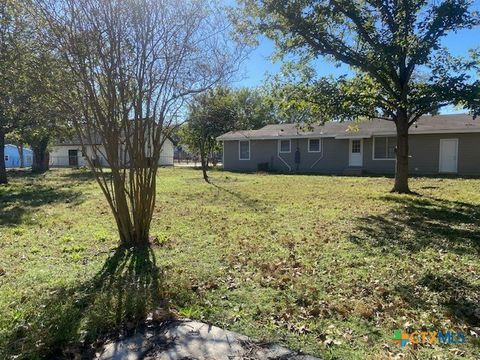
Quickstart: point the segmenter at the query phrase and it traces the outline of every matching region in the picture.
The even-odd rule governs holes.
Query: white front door
[[[350,148],[349,165],[352,166],[363,166],[363,140],[361,139],[350,139]]]
[[[439,166],[439,173],[457,173],[458,159],[458,139],[440,139]]]

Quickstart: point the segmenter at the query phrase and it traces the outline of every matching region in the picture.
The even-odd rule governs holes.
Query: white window
[[[287,140],[279,140],[279,152],[282,153],[290,153],[291,151],[291,140],[289,139]]]
[[[354,153],[361,153],[361,140],[352,140],[352,147],[351,152]]]
[[[239,160],[250,160],[250,141],[239,141]]]
[[[395,160],[396,137],[373,137],[373,145],[374,149],[373,154],[373,160]]]
[[[309,139],[308,142],[308,152],[320,152],[321,150],[321,144],[320,139]]]

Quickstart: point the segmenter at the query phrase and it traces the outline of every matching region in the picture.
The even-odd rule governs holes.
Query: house
[[[6,144],[4,150],[5,164],[6,168],[17,168],[21,166],[20,155],[19,149],[16,145]],[[23,152],[24,167],[31,167],[33,160],[33,153],[31,149],[24,147]]]
[[[393,174],[395,169],[396,130],[394,123],[384,120],[376,119],[371,121],[357,122],[328,122],[323,125],[316,125],[308,127],[291,124],[268,125],[258,130],[229,132],[217,138],[223,143],[224,169],[234,171],[247,171],[270,170],[284,172],[312,172],[338,174]],[[411,174],[425,175],[452,174],[463,176],[480,176],[480,122],[465,114],[426,116],[419,119],[410,129],[409,145]]]
[[[52,147],[50,153],[50,167],[78,167],[89,166],[85,155],[92,157],[94,147],[96,147],[99,154],[105,154],[104,148],[101,143],[101,139],[97,136],[93,136],[94,144],[86,144],[86,149],[87,154],[83,154],[81,140],[76,136],[62,141],[57,141]],[[168,136],[162,147],[159,162],[159,166],[173,166],[174,143]],[[100,156],[100,158],[96,159],[98,166],[105,167],[109,167],[108,161],[104,156]]]

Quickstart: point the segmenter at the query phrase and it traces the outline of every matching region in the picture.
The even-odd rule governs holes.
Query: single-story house
[[[91,158],[94,153],[94,145],[97,149],[97,154],[101,154],[96,160],[97,165],[103,167],[110,167],[106,159],[102,154],[105,154],[105,150],[98,136],[93,137],[96,144],[86,144],[86,149],[87,154],[83,153],[81,141],[78,137],[74,136],[71,138],[56,142],[52,147],[50,153],[50,167],[78,167],[89,166],[85,156],[86,154]],[[159,162],[159,166],[173,166],[174,145],[173,141],[167,137],[164,142],[161,151]]]
[[[6,144],[4,147],[4,156],[5,164],[6,168],[17,168],[21,166],[20,155],[19,149],[16,145]],[[23,150],[23,155],[24,167],[31,167],[33,160],[33,153],[31,149],[24,147]]]
[[[269,170],[285,172],[311,172],[341,174],[393,174],[395,170],[396,132],[394,122],[376,119],[362,122],[327,122],[323,125],[302,126],[297,124],[284,124],[268,125],[258,130],[229,132],[217,138],[223,145],[223,162],[225,170],[236,171],[248,171]],[[420,118],[410,129],[409,146],[410,160],[409,164],[411,174],[425,175],[454,174],[461,176],[480,176],[480,121],[467,114],[425,116]]]

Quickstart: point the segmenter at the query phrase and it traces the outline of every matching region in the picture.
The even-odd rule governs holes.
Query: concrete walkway
[[[320,360],[313,357],[297,353],[276,345],[257,343],[245,336],[203,323],[195,321],[186,320],[173,322],[156,332],[148,331],[120,341],[107,343],[96,356],[96,360],[202,360],[206,359],[225,360],[237,360],[244,359],[253,360],[257,359],[298,360]]]

